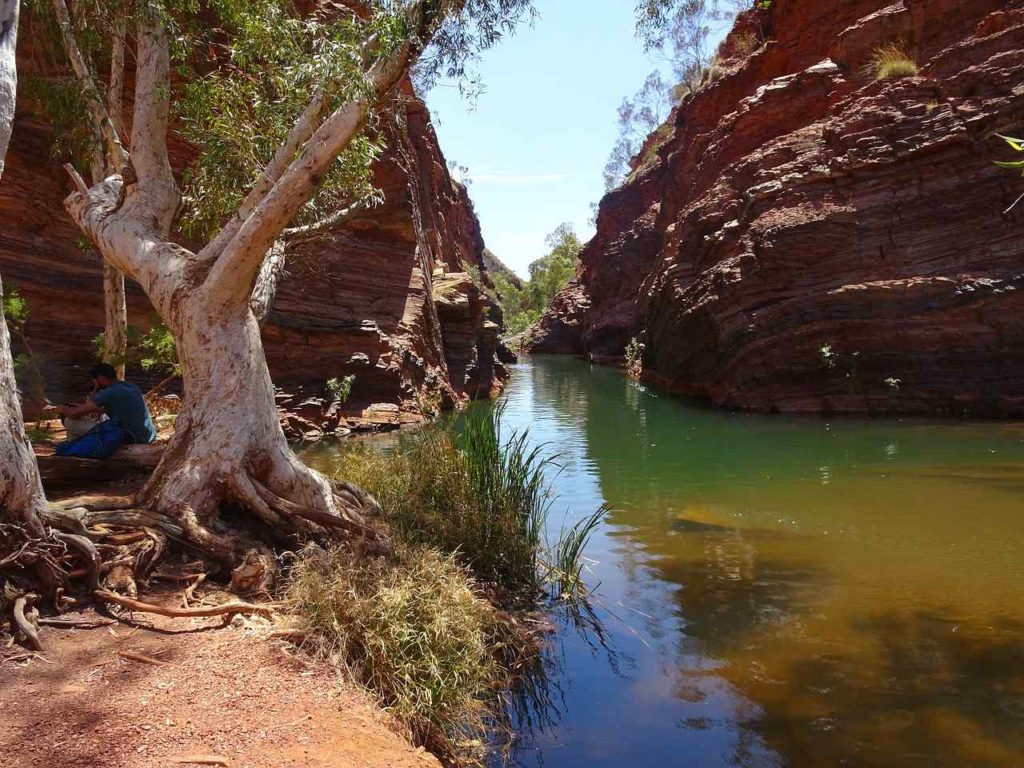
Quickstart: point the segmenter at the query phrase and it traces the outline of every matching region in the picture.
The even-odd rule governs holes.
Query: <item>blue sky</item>
[[[485,90],[472,104],[462,98],[457,88],[442,82],[426,96],[445,157],[469,168],[470,190],[488,247],[519,274],[526,276],[528,264],[545,253],[544,238],[562,222],[571,222],[584,241],[592,235],[590,204],[599,200],[603,192],[602,171],[616,136],[617,109],[622,99],[636,92],[656,63],[633,36],[635,0],[537,0],[538,20],[485,53],[478,67]]]

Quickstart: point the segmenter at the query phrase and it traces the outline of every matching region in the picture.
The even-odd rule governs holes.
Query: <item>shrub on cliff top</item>
[[[877,80],[891,78],[911,77],[918,75],[918,67],[915,61],[910,58],[901,43],[891,43],[878,47],[873,51],[869,66],[869,70]]]

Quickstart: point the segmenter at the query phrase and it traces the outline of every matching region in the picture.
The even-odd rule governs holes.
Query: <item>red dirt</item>
[[[184,760],[189,757],[222,757],[230,768],[437,768],[437,761],[390,730],[383,715],[362,692],[343,682],[328,668],[291,653],[282,645],[238,626],[222,627],[219,619],[175,620],[136,614],[144,627],[120,624],[93,630],[44,628],[41,635],[46,648],[41,658],[11,662],[18,648],[0,649],[0,712],[4,712],[0,736],[0,762],[10,768],[158,768],[200,764]],[[118,651],[132,652],[167,662],[156,665],[119,656]]]

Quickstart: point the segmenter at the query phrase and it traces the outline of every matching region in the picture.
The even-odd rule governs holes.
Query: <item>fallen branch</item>
[[[259,605],[238,601],[234,601],[215,606],[205,606],[190,608],[178,608],[161,606],[122,596],[107,590],[94,590],[94,595],[102,601],[113,603],[136,611],[156,614],[173,618],[190,618],[218,616],[228,614],[257,614],[270,617],[273,613],[273,607],[266,605]]]
[[[118,650],[117,655],[123,658],[136,661],[143,663],[160,666],[168,665],[171,663],[136,652],[128,650]]]
[[[172,759],[172,762],[179,764],[192,764],[207,765],[228,766],[229,764],[226,758],[215,755],[188,755],[181,757]]]
[[[28,652],[26,653],[17,654],[9,656],[0,657],[0,664],[9,662],[14,663],[25,661],[35,658],[40,658],[36,652]]]
[[[90,619],[72,619],[43,617],[38,620],[38,624],[60,628],[73,628],[90,629],[108,626],[118,623],[116,620],[107,618],[98,617]]]

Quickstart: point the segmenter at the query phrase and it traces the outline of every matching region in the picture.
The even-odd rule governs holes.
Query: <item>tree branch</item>
[[[117,135],[123,135],[125,129],[122,116],[123,102],[126,29],[126,9],[122,3],[116,16],[111,51],[111,62],[110,75],[107,93],[107,111]]]
[[[223,296],[225,303],[248,301],[265,254],[296,214],[313,196],[330,165],[365,125],[371,106],[379,103],[407,70],[413,56],[413,45],[407,41],[398,52],[374,66],[369,74],[371,88],[368,97],[352,100],[338,107],[314,132],[277,182],[250,214],[219,255],[205,282],[206,289]]]
[[[295,121],[289,134],[264,169],[235,214],[216,236],[199,254],[200,259],[211,260],[218,256],[235,235],[255,208],[266,196],[288,168],[299,150],[310,138],[322,121],[328,102],[323,88],[318,88],[313,94],[308,105]],[[362,57],[367,67],[379,50],[380,40],[378,34],[373,34],[363,44]],[[353,5],[352,10],[358,14],[361,10]],[[369,8],[365,7],[365,11],[369,14]]]
[[[286,248],[284,243],[279,240],[273,244],[262,263],[248,305],[260,324],[266,318],[274,298],[279,280],[284,271],[286,256]]]
[[[318,89],[313,95],[308,105],[296,120],[288,136],[280,146],[271,160],[264,169],[254,186],[243,201],[236,213],[217,235],[199,254],[201,259],[212,259],[218,256],[235,235],[255,208],[266,196],[288,168],[298,151],[311,137],[322,119],[324,109],[327,105],[327,99],[322,89]]]
[[[131,137],[132,161],[138,181],[133,190],[129,189],[133,206],[142,205],[144,211],[153,217],[161,234],[167,236],[180,199],[168,159],[167,142],[170,90],[169,59],[169,43],[166,31],[152,0],[139,0],[140,6],[134,112]]]
[[[346,207],[340,209],[311,224],[286,229],[282,231],[282,236],[290,245],[308,241],[322,235],[328,230],[348,221],[365,212],[378,206],[381,201],[377,195],[369,195]]]
[[[53,0],[54,11],[61,33],[63,46],[72,68],[74,74],[85,94],[94,138],[103,145],[110,164],[115,172],[121,173],[129,161],[129,156],[122,145],[93,77],[78,45],[70,14],[65,0]]]

